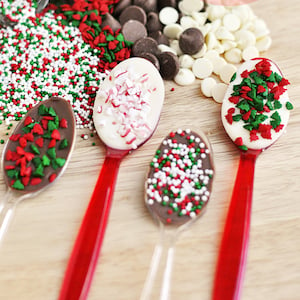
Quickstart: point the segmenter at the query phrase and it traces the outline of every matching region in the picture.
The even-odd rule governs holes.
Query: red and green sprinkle
[[[240,83],[233,86],[233,91],[228,100],[235,106],[229,108],[225,117],[228,123],[232,124],[235,122],[242,122],[244,123],[243,127],[250,132],[250,141],[257,141],[260,137],[264,139],[272,139],[272,131],[278,132],[282,130],[284,126],[281,119],[280,110],[283,106],[281,101],[281,97],[286,90],[286,86],[289,85],[289,81],[276,72],[272,71],[270,62],[266,59],[260,59],[253,70],[248,71],[248,70],[243,71],[241,75],[242,80]],[[249,148],[244,145],[242,138],[239,137],[234,141],[237,146],[243,150],[247,150]],[[293,109],[293,105],[288,101],[285,104],[285,108],[289,110]],[[236,76],[235,73],[231,81],[235,80]]]

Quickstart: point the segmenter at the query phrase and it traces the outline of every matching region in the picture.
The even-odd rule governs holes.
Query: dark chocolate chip
[[[165,7],[169,6],[170,7],[177,8],[177,1],[175,0],[159,0],[157,5],[158,9],[159,10],[160,10]]]
[[[149,12],[147,16],[147,22],[146,26],[148,31],[148,33],[162,30],[162,25],[159,19],[159,17],[157,13],[155,12]]]
[[[146,24],[147,18],[145,11],[140,7],[135,5],[131,5],[124,9],[119,18],[119,22],[123,25],[124,24],[128,21],[130,20],[134,20],[138,21],[144,25]]]
[[[114,9],[114,13],[113,11],[114,16],[118,17],[126,7],[130,6],[132,4],[131,1],[132,0],[121,0],[115,5]]]
[[[179,60],[177,56],[171,52],[161,52],[157,57],[159,61],[160,67],[160,73],[163,79],[170,80],[174,78],[177,74],[179,71]]]
[[[157,5],[157,0],[133,0],[133,4],[139,6],[145,10],[145,12],[156,11]]]
[[[121,29],[121,25],[110,13],[106,13],[104,19],[102,23],[102,28],[103,28],[108,25],[114,32],[118,30],[119,29]]]
[[[159,70],[160,70],[160,67],[158,58],[154,55],[150,53],[144,53],[146,52],[142,53],[138,56],[144,58],[148,60]]]
[[[199,29],[195,28],[188,28],[182,32],[179,38],[179,46],[183,53],[191,55],[195,54],[201,50],[203,46],[204,42],[204,38],[202,33]]]
[[[139,39],[144,38],[147,36],[147,32],[146,28],[143,24],[138,21],[134,20],[128,20],[122,27],[122,32],[124,36],[125,40],[130,41],[134,43],[135,42]]]
[[[140,56],[140,54],[146,52],[146,53],[150,53],[156,55],[158,52],[158,46],[157,41],[150,37],[146,37],[140,39],[135,42],[132,48],[132,52],[133,56]]]
[[[149,33],[149,37],[151,37],[157,41],[158,45],[163,44],[169,46],[170,42],[169,44],[169,40],[161,31],[157,31],[155,32],[151,32]]]

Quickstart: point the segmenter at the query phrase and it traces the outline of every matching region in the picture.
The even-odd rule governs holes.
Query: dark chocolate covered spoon
[[[69,103],[61,98],[53,97],[38,104],[29,110],[17,126],[6,144],[2,154],[2,169],[4,176],[5,182],[8,188],[6,195],[1,199],[0,208],[0,241],[3,236],[7,228],[17,204],[26,198],[32,197],[54,183],[59,176],[63,173],[71,156],[71,153],[74,146],[75,121],[72,109]]]
[[[212,151],[208,140],[204,134],[198,134],[188,129],[173,131],[165,138],[156,152],[152,160],[146,182],[146,191],[145,202],[151,214],[160,225],[160,239],[155,248],[151,264],[140,300],[153,299],[152,288],[155,279],[160,265],[160,259],[163,252],[165,250],[167,257],[164,269],[163,279],[160,292],[160,299],[165,300],[169,299],[170,285],[175,244],[180,233],[197,220],[202,214],[207,205],[211,194],[214,171],[212,155]]]

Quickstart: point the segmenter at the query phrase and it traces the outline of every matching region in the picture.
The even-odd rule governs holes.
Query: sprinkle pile
[[[211,190],[213,174],[212,160],[210,151],[206,143],[200,136],[188,129],[184,131],[179,129],[175,132],[171,132],[163,141],[152,160],[147,181],[146,194],[146,204],[153,213],[159,217],[161,221],[165,223],[182,224],[199,215],[202,210],[209,200]]]
[[[15,133],[11,136],[4,155],[4,167],[7,183],[13,188],[19,190],[24,190],[35,191],[54,181],[65,164],[73,142],[73,137],[74,125],[72,119],[71,109],[68,103],[62,99],[58,99],[52,98],[34,107],[17,128]],[[58,111],[63,114],[66,118],[59,116]]]
[[[0,12],[19,22],[12,28],[0,28],[0,122],[5,119],[8,125],[12,120],[20,120],[25,113],[35,104],[52,96],[61,96],[70,102],[74,111],[78,128],[92,128],[92,112],[95,96],[99,85],[106,75],[100,71],[99,62],[100,50],[92,48],[82,40],[80,29],[62,24],[62,18],[47,11],[43,17],[35,17],[35,2],[20,0],[0,1]]]
[[[264,139],[272,139],[272,131],[278,132],[282,130],[284,126],[281,122],[281,117],[279,112],[283,105],[280,98],[282,94],[286,91],[286,87],[289,83],[289,81],[276,72],[272,71],[270,62],[266,59],[260,59],[253,70],[245,70],[241,75],[242,80],[240,83],[233,86],[233,92],[228,100],[236,107],[231,107],[227,110],[226,119],[229,124],[233,124],[233,122],[242,122],[244,123],[243,127],[250,132],[250,141],[255,141],[259,139],[259,136]],[[242,138],[238,137],[235,142],[242,150],[246,150],[249,148],[244,145]],[[293,109],[293,106],[288,100],[285,105],[286,109],[289,110]],[[236,72],[232,79],[232,82],[236,77]]]

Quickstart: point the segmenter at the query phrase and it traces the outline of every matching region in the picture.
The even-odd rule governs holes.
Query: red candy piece
[[[54,173],[50,175],[49,178],[49,182],[53,182],[56,178],[57,176],[58,175]]]
[[[62,118],[60,121],[59,126],[62,128],[68,128],[68,124],[66,119]]]
[[[24,121],[24,125],[27,126],[33,122],[32,118],[29,116],[27,116]]]
[[[19,139],[19,145],[23,148],[25,148],[27,144],[27,142],[26,138],[22,137]]]
[[[44,131],[41,125],[37,123],[36,123],[33,128],[32,131],[32,133],[35,133],[41,135],[45,132]]]
[[[26,140],[31,142],[34,141],[34,137],[32,133],[30,132],[23,135],[23,136]]]
[[[39,137],[35,142],[35,144],[41,148],[42,148],[44,143],[44,139],[41,137]]]
[[[51,135],[52,138],[56,140],[60,140],[61,139],[59,131],[56,129],[54,129]]]
[[[55,147],[56,145],[56,140],[54,139],[52,139],[49,144],[48,147],[49,148]]]
[[[33,179],[32,177],[30,184],[33,185],[37,185],[41,183],[42,181],[42,179],[40,178],[34,177]]]

